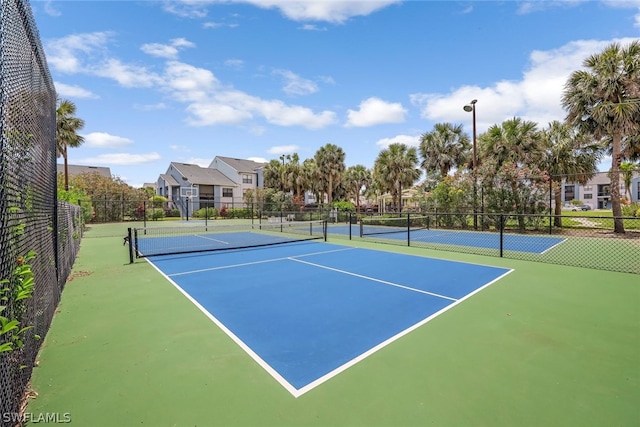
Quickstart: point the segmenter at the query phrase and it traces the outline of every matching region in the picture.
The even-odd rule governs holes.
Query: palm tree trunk
[[[69,191],[68,176],[68,168],[67,151],[67,147],[65,144],[63,153],[64,165],[64,175],[65,191]]]
[[[620,180],[621,150],[621,134],[613,134],[612,155],[611,180],[611,185],[610,189],[611,193],[612,211],[614,219],[614,233],[624,234],[625,232],[622,216],[622,210],[621,205],[619,184]]]
[[[558,227],[562,227],[562,218],[561,216],[562,212],[562,208],[561,203],[562,205],[561,194],[562,186],[560,185],[555,189],[554,194],[555,207],[554,210],[554,226]]]

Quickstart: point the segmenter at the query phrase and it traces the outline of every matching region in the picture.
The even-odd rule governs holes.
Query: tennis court
[[[252,249],[151,257],[162,269],[162,274],[144,259],[130,263],[128,250],[122,243],[126,224],[93,225],[83,238],[81,251],[34,370],[32,386],[38,396],[27,405],[30,413],[69,413],[74,424],[100,427],[144,425],[306,426],[443,426],[584,425],[633,425],[637,417],[638,386],[637,275],[631,274],[397,245],[380,245],[365,239],[324,239]],[[457,299],[453,301],[392,285],[384,281]],[[158,224],[158,228],[192,228],[190,224]],[[498,281],[488,286],[494,276],[482,266],[496,266]],[[287,347],[298,354],[286,354]]]
[[[501,236],[498,232],[467,230],[429,229],[422,227],[414,227],[387,225],[374,225],[364,224],[363,226],[337,225],[330,225],[329,232],[344,235],[366,239],[384,239],[460,246],[499,250],[501,239],[503,243],[502,250],[539,254],[543,254],[561,243],[566,239],[558,237],[539,235],[509,234]],[[394,220],[397,218],[387,218],[387,220]]]
[[[293,395],[297,397],[319,385],[376,351],[424,324],[509,273],[509,269],[341,246],[320,242],[296,242],[291,244],[209,253],[154,256],[148,258],[153,265],[275,379]],[[247,243],[247,237],[237,239]]]

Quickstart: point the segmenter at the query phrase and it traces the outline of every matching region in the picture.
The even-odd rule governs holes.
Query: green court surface
[[[431,250],[330,239],[334,243],[511,268],[515,271],[477,294],[298,398],[293,397],[221,330],[143,259],[129,265],[128,250],[121,242],[129,224],[92,225],[85,234],[78,257],[34,370],[31,385],[38,396],[29,403],[27,413],[69,413],[72,426],[106,426],[457,426],[633,426],[640,418],[640,279],[637,275]]]

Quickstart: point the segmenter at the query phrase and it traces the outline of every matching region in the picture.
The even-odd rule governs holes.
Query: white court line
[[[434,313],[428,317],[393,336],[370,349],[314,381],[301,388],[296,390],[297,394],[293,394],[296,398],[327,381],[342,372],[398,339],[404,336],[445,312],[494,283],[515,270],[511,269],[502,275],[480,287],[462,298]]]
[[[212,321],[227,335],[258,364],[264,369],[279,383],[296,398],[300,395],[299,391],[292,385],[265,361],[246,344],[211,313],[187,292],[183,289],[160,269],[150,260],[147,257],[146,261],[150,264],[163,276],[181,293],[203,313],[207,317]]]
[[[246,266],[281,261],[290,259],[290,257],[284,257],[278,258],[265,260],[255,261],[244,263],[215,267],[208,268],[183,272],[175,273],[168,275],[170,277],[191,274],[224,269],[241,267]],[[301,257],[312,256],[321,254],[337,252],[351,250],[357,248],[353,247],[348,247],[350,248],[345,248],[311,253],[299,255],[295,257]]]
[[[208,240],[218,242],[224,244],[229,244],[229,242],[221,240],[208,237],[201,235],[197,235],[196,233],[195,237],[197,237]]]
[[[332,378],[386,346],[423,325],[494,283],[515,270],[511,269],[502,275],[480,287],[474,291],[448,305],[442,309],[375,346],[303,387],[297,389],[265,361],[237,336],[196,300],[153,263],[150,259],[146,258],[147,262],[150,264],[204,314],[211,320],[257,363],[294,397],[297,398]],[[353,249],[362,249],[357,247],[352,247],[344,249],[320,252],[316,254]],[[306,263],[305,261],[289,258],[277,259],[280,260],[288,259],[293,261]],[[301,256],[310,256],[315,254],[306,254]]]
[[[293,258],[291,257],[287,259],[298,262],[317,267],[337,272],[344,274],[353,276],[388,285],[404,289],[437,297],[445,299],[452,301],[458,301],[457,299],[446,296],[439,294],[426,291],[398,284],[375,278],[354,273],[347,271],[334,268]]]
[[[540,252],[540,254],[544,254],[557,246],[563,243],[568,239],[565,238],[563,239],[554,245],[550,247],[542,252]]]

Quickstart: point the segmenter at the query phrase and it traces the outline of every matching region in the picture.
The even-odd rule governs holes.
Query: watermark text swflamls
[[[3,423],[21,423],[34,424],[41,423],[43,424],[48,423],[55,424],[57,423],[62,424],[71,422],[71,414],[66,412],[65,413],[55,412],[39,412],[41,413],[31,412],[20,413],[14,412],[10,412],[6,413],[3,413],[1,419]]]

